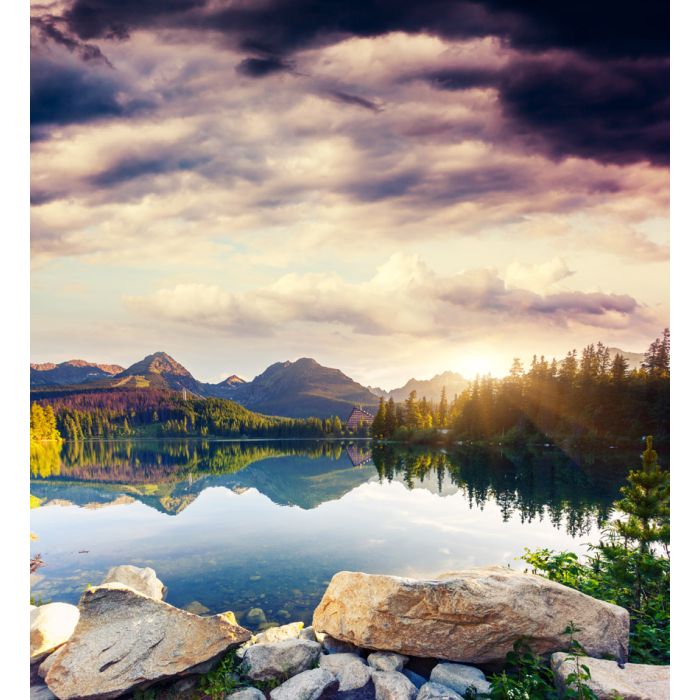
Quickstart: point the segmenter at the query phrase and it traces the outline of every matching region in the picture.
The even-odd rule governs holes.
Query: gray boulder
[[[287,679],[311,668],[317,663],[321,652],[321,646],[316,642],[305,640],[293,639],[269,644],[255,644],[246,649],[242,662],[243,672],[245,677],[255,681],[261,681]]]
[[[409,669],[403,668],[402,673],[419,689],[428,682],[427,679],[415,672]]]
[[[409,658],[403,655],[391,652],[375,652],[368,655],[367,660],[370,666],[380,671],[401,671]]]
[[[414,684],[402,673],[394,671],[382,671],[372,670],[371,675],[374,683],[376,700],[414,700],[417,698],[418,690]]]
[[[371,672],[364,659],[354,654],[343,653],[328,655],[322,655],[320,659],[320,667],[331,672],[339,682],[336,698],[346,700],[374,700],[374,689],[371,677]]]
[[[333,674],[323,668],[316,668],[296,675],[278,687],[272,690],[270,694],[271,700],[317,700],[324,698],[334,697],[338,687],[338,681]]]
[[[486,695],[490,693],[492,687],[481,670],[472,666],[460,664],[444,662],[435,666],[430,675],[430,681],[450,688],[462,696],[469,690],[477,693],[481,695]]]
[[[463,700],[464,696],[459,694],[451,688],[438,683],[428,682],[422,686],[418,693],[417,700]]]
[[[264,693],[256,688],[245,688],[243,689],[237,690],[226,696],[225,700],[266,700]]]
[[[46,684],[59,698],[99,698],[103,700],[117,697],[137,687],[144,687],[164,679],[187,675],[195,668],[222,655],[235,646],[249,639],[251,633],[218,616],[209,618],[199,617],[137,592],[117,582],[89,589],[82,596],[79,604],[80,619],[71,638],[56,654],[45,677]]]
[[[318,641],[313,627],[304,627],[299,634],[299,638],[304,639],[311,641]]]
[[[138,567],[131,565],[120,565],[110,568],[101,585],[112,583],[118,583],[131,588],[141,594],[159,601],[164,599],[166,591],[164,584],[157,578],[156,573],[151,567]],[[196,610],[189,610],[191,612],[201,613]]]
[[[30,665],[43,659],[69,639],[73,633],[79,620],[80,612],[76,606],[60,602],[57,602],[30,608]]]

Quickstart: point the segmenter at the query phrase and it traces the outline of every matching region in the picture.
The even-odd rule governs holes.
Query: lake
[[[302,620],[307,624],[331,576],[339,569],[422,577],[479,565],[508,564],[521,569],[524,548],[544,547],[585,552],[585,543],[596,541],[601,523],[608,517],[628,469],[638,465],[639,455],[610,450],[599,454],[568,454],[554,447],[508,449],[465,447],[453,452],[372,445],[369,441],[126,440],[67,443],[59,453],[46,450],[31,454],[31,492],[42,504],[31,511],[32,555],[40,553],[45,564],[32,578],[32,595],[44,600],[76,602],[87,585],[100,583],[109,567],[122,563],[153,567],[168,589],[167,602],[201,612],[233,610],[242,623],[254,629],[265,624],[262,617],[245,619],[251,609],[261,608],[268,624]]]

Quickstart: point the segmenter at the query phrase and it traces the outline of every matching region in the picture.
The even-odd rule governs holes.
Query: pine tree
[[[447,423],[448,414],[449,408],[446,395],[446,389],[444,385],[441,392],[441,396],[438,409],[438,426],[442,428],[446,427]]]
[[[386,430],[386,416],[387,412],[385,402],[383,397],[381,397],[377,413],[373,421],[371,428],[371,433],[374,438],[381,438],[385,436]]]
[[[417,400],[417,392],[413,389],[405,402],[405,418],[404,418],[406,426],[412,430],[421,428],[422,424],[420,410]]]
[[[395,403],[393,397],[390,397],[386,405],[385,424],[385,431],[386,437],[391,437],[398,424],[397,421],[397,416]]]

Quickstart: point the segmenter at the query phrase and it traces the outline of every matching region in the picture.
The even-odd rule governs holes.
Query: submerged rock
[[[57,602],[30,608],[30,663],[35,663],[41,660],[67,641],[73,633],[80,618],[80,611],[76,606],[65,603]]]
[[[270,692],[270,700],[316,700],[334,697],[338,687],[338,680],[328,671],[321,668],[301,672]]]
[[[219,657],[227,651],[250,637],[250,632],[217,616],[208,618],[199,617],[137,592],[116,582],[85,591],[79,603],[80,620],[69,642],[58,651],[45,678],[50,689],[61,698],[114,698],[136,687],[145,687],[163,679],[189,674],[197,667]]]
[[[187,605],[182,609],[193,614],[200,615],[204,615],[210,612],[210,609],[198,601],[194,600]]]
[[[393,651],[406,655],[484,664],[502,662],[518,638],[527,637],[533,651],[542,654],[567,649],[568,640],[563,631],[572,620],[581,630],[577,638],[590,654],[625,659],[627,654],[630,615],[623,608],[603,602],[542,577],[496,566],[473,569],[458,573],[445,574],[435,579],[421,580],[341,571],[335,575],[314,613],[313,626],[317,632],[324,632],[337,639],[368,649]]]
[[[475,667],[461,664],[451,663],[439,663],[432,671],[430,677],[430,682],[440,684],[456,691],[459,695],[464,696],[468,690],[483,695],[488,695],[491,690],[491,685],[486,679],[485,675],[482,671]]]
[[[255,644],[247,648],[243,656],[242,669],[244,676],[254,681],[262,681],[286,679],[311,668],[317,663],[322,649],[318,643],[306,640],[293,639],[269,644]]]
[[[626,663],[622,669],[617,662],[587,657],[579,657],[579,663],[588,667],[592,677],[584,682],[593,692],[599,700],[611,700],[618,698],[625,700],[670,700],[670,666],[663,666]],[[563,696],[566,690],[566,677],[576,671],[576,661],[564,653],[554,653],[551,658],[551,665],[559,692]]]
[[[251,624],[255,625],[259,625],[263,624],[267,621],[266,616],[264,612],[261,608],[255,607],[257,608],[251,608],[246,615],[246,621]]]
[[[373,670],[371,674],[375,689],[375,694],[376,700],[415,700],[418,694],[418,690],[403,673],[392,671],[379,671]]]
[[[116,583],[122,584],[131,588],[142,595],[158,600],[163,600],[166,593],[166,588],[162,582],[157,578],[156,573],[151,567],[138,567],[131,565],[119,565],[110,569],[101,584]]]

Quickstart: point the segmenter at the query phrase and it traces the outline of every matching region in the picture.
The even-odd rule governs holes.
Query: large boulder
[[[247,648],[242,659],[242,669],[245,677],[254,681],[284,680],[311,668],[317,663],[321,652],[320,644],[307,640],[292,639],[268,644],[255,644]]]
[[[249,639],[251,633],[219,616],[204,618],[188,613],[117,583],[112,583],[86,590],[79,603],[80,620],[70,640],[55,656],[45,677],[46,684],[60,698],[82,699],[93,698],[114,698],[136,687],[144,687],[163,679],[184,675],[219,657],[233,647]]]
[[[338,681],[331,672],[321,668],[317,668],[298,674],[271,691],[270,696],[271,700],[318,700],[322,698],[335,698],[338,685]]]
[[[568,637],[563,631],[572,620],[581,630],[577,639],[591,655],[627,659],[629,616],[627,611],[536,575],[496,566],[440,575],[437,579],[421,580],[341,571],[334,576],[314,614],[313,629],[363,648],[394,651],[406,655],[480,664],[500,664],[517,640],[526,637],[534,653],[544,654],[568,648]]]
[[[437,683],[452,689],[463,697],[469,690],[472,694],[487,695],[491,692],[491,685],[486,679],[485,674],[479,669],[468,665],[445,662],[435,666],[431,672],[430,679],[431,683]]]
[[[585,683],[593,692],[599,700],[612,700],[622,698],[622,700],[670,700],[670,666],[663,666],[627,663],[622,667],[614,661],[585,657],[578,657],[579,669],[583,664],[589,669],[591,677]],[[566,653],[554,653],[551,658],[551,664],[557,687],[562,697],[566,691],[566,677],[576,671],[576,660]]]
[[[155,570],[147,566],[142,568],[131,565],[121,565],[110,568],[101,585],[112,583],[118,583],[131,588],[142,595],[158,600],[163,600],[166,592],[166,586],[157,578]],[[189,610],[189,611],[200,615],[202,611],[196,610]]]
[[[72,636],[80,617],[80,613],[78,607],[65,603],[57,602],[30,608],[30,664],[36,663],[46,657],[54,650],[65,643]]]

